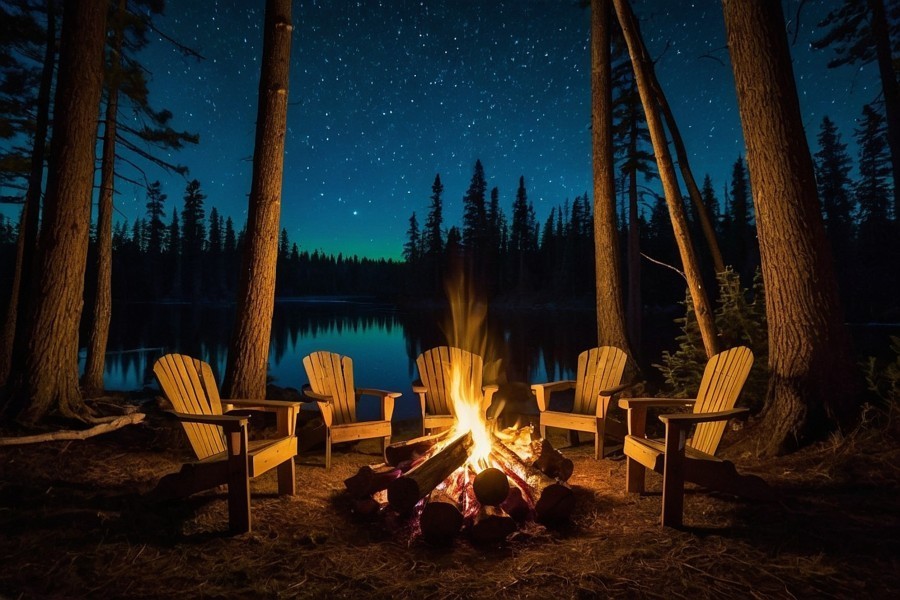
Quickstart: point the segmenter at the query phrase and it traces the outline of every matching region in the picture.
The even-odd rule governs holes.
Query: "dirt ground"
[[[640,598],[896,598],[900,592],[900,501],[900,453],[896,437],[881,430],[835,440],[784,458],[760,462],[749,456],[733,456],[742,471],[762,475],[780,494],[774,503],[749,503],[690,487],[685,498],[685,529],[659,528],[661,477],[650,473],[646,496],[625,495],[622,456],[594,461],[590,442],[569,449],[561,431],[550,439],[576,463],[571,483],[578,500],[570,523],[550,530],[533,524],[498,546],[476,547],[463,537],[447,548],[425,544],[407,521],[388,515],[371,523],[355,520],[342,482],[362,465],[379,461],[377,441],[335,449],[333,471],[325,472],[322,449],[307,450],[297,460],[298,497],[277,497],[274,471],[252,482],[252,533],[229,537],[226,498],[221,488],[167,504],[150,504],[140,497],[164,474],[175,470],[191,455],[179,425],[152,410],[146,422],[88,440],[0,448],[0,598],[528,598],[617,597]]]

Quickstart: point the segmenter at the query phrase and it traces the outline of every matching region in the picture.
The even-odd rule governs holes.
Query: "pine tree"
[[[407,231],[407,239],[403,248],[403,256],[408,265],[414,266],[418,263],[420,256],[421,241],[420,236],[419,227],[415,212],[413,212],[409,220],[409,227]]]
[[[463,212],[462,241],[470,268],[480,265],[485,241],[485,236],[487,229],[487,219],[486,198],[487,184],[483,167],[480,160],[476,160],[470,184],[463,198]]]
[[[856,140],[860,150],[858,165],[860,176],[855,188],[856,199],[859,206],[859,215],[861,223],[885,222],[889,217],[889,199],[891,195],[891,188],[889,182],[890,172],[890,159],[888,151],[884,117],[869,103],[863,107],[863,114],[855,133]]]
[[[166,226],[163,221],[165,214],[165,202],[167,195],[161,192],[161,183],[157,180],[148,185],[147,192],[147,203],[146,203],[148,226],[147,239],[147,253],[154,256],[158,255],[162,252],[164,239],[166,234]]]
[[[891,168],[894,182],[893,199],[893,213],[900,215],[900,85],[897,80],[895,55],[900,51],[900,3],[890,0],[886,8],[884,0],[843,0],[840,6],[832,11],[817,25],[826,31],[820,39],[813,42],[812,47],[816,49],[832,48],[835,57],[828,63],[828,68],[837,68],[846,65],[865,65],[875,61],[878,67],[887,122],[887,142],[890,149]]]
[[[756,263],[754,259],[755,233],[751,209],[750,189],[743,157],[739,156],[734,163],[732,170],[730,197],[731,198],[729,220],[730,227],[726,240],[727,255],[726,259],[744,279],[749,281],[753,269]]]
[[[833,248],[848,248],[852,240],[853,216],[853,200],[850,189],[849,173],[851,169],[851,160],[847,152],[847,145],[842,142],[837,127],[826,115],[822,120],[818,137],[819,151],[815,154],[817,187],[822,208],[826,232]]]
[[[187,184],[183,198],[183,207],[181,215],[181,248],[184,290],[188,293],[190,299],[195,300],[200,299],[201,285],[202,279],[199,275],[201,271],[202,252],[204,248],[206,234],[204,221],[205,217],[204,204],[206,197],[200,190],[200,182],[194,179]]]

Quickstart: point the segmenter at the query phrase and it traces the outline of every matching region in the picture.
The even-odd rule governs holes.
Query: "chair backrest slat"
[[[356,422],[356,401],[352,359],[348,356],[343,356],[339,354],[325,351],[316,351],[302,359],[313,392],[329,396],[334,400],[334,424],[338,425]]]
[[[433,415],[455,414],[451,395],[451,370],[454,366],[461,370],[463,388],[480,398],[483,375],[483,357],[456,347],[440,346],[428,350],[419,355],[416,362],[421,381],[428,390],[426,394],[426,414]]]
[[[576,374],[575,397],[573,412],[580,414],[596,414],[596,408],[599,392],[620,385],[628,356],[620,349],[610,345],[583,351],[578,358],[578,369]]]
[[[737,399],[746,380],[753,362],[753,355],[749,348],[740,346],[722,352],[710,358],[704,371],[694,407],[694,413],[705,413],[729,410],[735,406]],[[723,420],[715,422],[698,424],[689,443],[695,449],[710,454],[714,454],[721,440],[726,424]]]
[[[221,403],[214,376],[208,364],[188,356],[179,354],[168,354],[158,359],[153,368],[154,374],[164,394],[177,412],[195,415],[222,415]],[[195,454],[201,460],[226,450],[222,429],[218,426],[194,423],[182,423]]]

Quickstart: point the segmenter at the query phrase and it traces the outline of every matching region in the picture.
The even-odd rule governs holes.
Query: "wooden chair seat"
[[[540,430],[542,438],[547,436],[546,427],[555,427],[570,430],[573,444],[578,444],[577,432],[586,432],[594,434],[595,444],[595,460],[603,457],[605,450],[604,440],[608,433],[620,439],[625,435],[624,425],[608,418],[608,412],[612,398],[629,387],[621,382],[628,356],[617,347],[605,346],[584,351],[578,356],[577,379],[536,384],[531,386],[540,414]],[[571,412],[557,411],[549,409],[552,394],[568,390],[574,390],[574,404]]]
[[[176,410],[171,412],[181,423],[197,458],[194,462],[184,464],[179,472],[168,474],[159,481],[152,495],[158,499],[186,496],[211,487],[228,484],[229,529],[237,533],[251,531],[249,480],[274,468],[277,470],[278,490],[280,494],[294,495],[296,491],[294,457],[297,453],[297,439],[294,433],[300,403],[267,400],[221,399],[211,367],[206,363],[182,354],[167,354],[154,363],[153,371],[163,393]],[[275,412],[276,417],[277,437],[250,441],[248,434],[249,417],[223,414],[234,408],[253,411]]]

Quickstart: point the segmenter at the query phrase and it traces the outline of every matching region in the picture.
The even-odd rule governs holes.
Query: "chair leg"
[[[685,432],[667,422],[664,461],[662,506],[661,525],[671,527],[680,527],[683,522]]]
[[[391,436],[386,436],[382,438],[381,444],[382,458],[386,459],[385,455],[386,449],[390,444]]]
[[[539,426],[541,439],[547,439],[547,427],[542,424]]]
[[[579,435],[578,431],[574,430],[569,430],[570,445],[573,447],[579,446],[580,442]]]
[[[605,457],[605,427],[606,421],[602,418],[598,418],[596,421],[595,446],[595,461]]]
[[[284,495],[296,495],[295,463],[293,457],[277,465],[278,493]]]
[[[247,447],[247,431],[245,427],[240,430],[228,433],[228,499],[229,527],[232,533],[243,533],[251,531],[249,469]]]
[[[331,432],[329,428],[326,432],[325,449],[325,466],[326,470],[331,470],[332,439]]]
[[[626,491],[629,493],[643,493],[645,488],[645,473],[646,469],[642,464],[630,457],[626,457]]]

